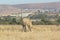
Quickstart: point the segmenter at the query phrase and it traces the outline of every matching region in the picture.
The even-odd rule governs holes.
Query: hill
[[[25,4],[21,4],[13,5],[14,7],[21,8],[36,8],[34,9],[39,8],[60,8],[60,4],[59,6],[60,2],[52,2],[50,3],[37,3]]]
[[[15,14],[20,13],[21,9],[20,11],[21,7],[23,9],[38,9],[42,8],[53,9],[60,9],[60,4],[59,6],[60,2],[52,2],[50,3],[37,3],[25,4],[21,4],[11,5],[7,5],[3,4],[5,5],[1,4],[0,5],[0,16],[2,15],[6,16],[5,15]]]

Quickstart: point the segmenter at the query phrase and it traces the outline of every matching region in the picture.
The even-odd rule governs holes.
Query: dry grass
[[[58,27],[55,25],[34,25],[32,28],[32,32],[22,32],[22,27],[19,25],[0,25],[0,40],[60,40],[60,26]]]

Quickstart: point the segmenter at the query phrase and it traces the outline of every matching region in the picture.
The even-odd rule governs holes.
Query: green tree
[[[57,24],[60,24],[60,18],[59,18],[56,20]]]

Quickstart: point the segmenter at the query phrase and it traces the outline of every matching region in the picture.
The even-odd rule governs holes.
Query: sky
[[[0,4],[22,4],[33,3],[42,3],[53,2],[59,2],[60,0],[0,0]]]

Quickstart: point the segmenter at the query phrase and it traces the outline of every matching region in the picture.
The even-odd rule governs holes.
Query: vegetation
[[[60,23],[60,19],[59,17],[56,21],[57,23],[55,24],[59,25]]]
[[[37,12],[38,14],[37,15],[33,15],[31,16],[31,15],[27,16],[28,18],[36,20],[36,21],[32,21],[32,23],[33,25],[56,25],[56,24],[60,24],[60,16],[56,15],[51,16],[51,15],[47,15],[47,13],[40,13],[39,9],[38,12]],[[16,24],[19,25],[22,24],[22,20],[21,20],[21,17],[15,17],[15,16],[2,16],[0,17],[0,24],[10,24],[13,25],[13,24]],[[54,21],[50,20],[50,19],[53,19]],[[39,20],[36,20],[36,19],[39,19]],[[41,20],[39,21],[39,20]]]
[[[32,23],[35,25],[53,25],[60,24],[60,16],[58,15],[47,15],[47,11],[46,13],[40,13],[39,9],[38,12],[38,14],[37,15],[29,16],[29,18],[34,19],[40,19],[40,21],[36,20],[36,21]],[[51,21],[51,19],[52,19],[52,20]]]
[[[20,24],[21,23],[20,18],[17,19],[16,17],[6,16],[4,17],[0,17],[0,24]]]

